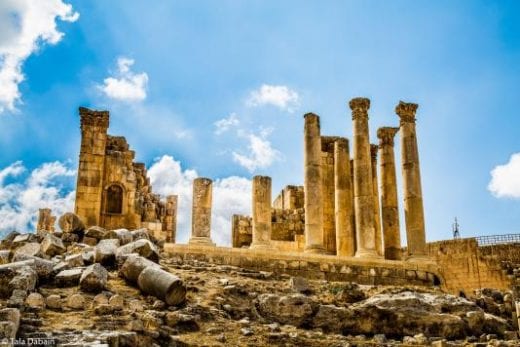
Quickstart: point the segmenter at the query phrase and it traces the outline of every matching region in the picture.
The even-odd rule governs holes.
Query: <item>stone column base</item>
[[[206,237],[191,237],[189,241],[189,244],[197,245],[210,246],[215,247],[216,245],[210,238]]]
[[[326,254],[326,252],[325,248],[321,245],[309,245],[304,248],[304,252],[306,253],[313,254]]]
[[[372,250],[357,250],[354,257],[359,258],[364,258],[381,259],[384,257],[378,253],[375,249]]]

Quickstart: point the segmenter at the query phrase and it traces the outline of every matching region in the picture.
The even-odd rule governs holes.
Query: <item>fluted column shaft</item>
[[[405,211],[405,218],[407,237],[407,248],[409,257],[422,257],[426,256],[426,244],[424,214],[419,159],[418,148],[416,135],[415,116],[418,105],[411,103],[405,103],[401,101],[396,108],[396,112],[400,118],[400,123],[402,162],[403,188]]]
[[[354,141],[353,155],[354,157],[354,191],[356,232],[357,246],[356,256],[361,257],[377,257],[375,238],[374,215],[374,203],[372,181],[370,149],[368,121],[368,110],[371,102],[365,98],[355,98],[350,101],[349,105],[352,110]]]
[[[348,139],[337,139],[334,144],[334,153],[335,205],[336,246],[336,254],[339,256],[354,256],[355,252],[355,231],[353,215],[352,187],[351,182],[351,175]]]
[[[379,146],[381,189],[382,226],[384,238],[384,255],[385,259],[394,260],[401,260],[401,248],[398,203],[397,185],[395,161],[394,146],[394,137],[400,128],[386,127],[378,129],[377,135],[379,139]]]
[[[383,241],[381,223],[381,218],[379,196],[379,189],[377,169],[377,162],[378,146],[374,144],[370,144],[371,158],[372,185],[373,190],[374,206],[374,221],[375,235],[376,251],[378,255],[383,256]]]
[[[271,248],[271,233],[272,229],[271,206],[272,182],[270,177],[264,176],[253,176],[252,191],[252,241],[251,248]]]
[[[323,217],[322,194],[321,159],[321,141],[319,116],[308,112],[304,117],[305,121],[304,132],[304,181],[305,229],[305,252],[312,253],[324,253],[323,240]]]

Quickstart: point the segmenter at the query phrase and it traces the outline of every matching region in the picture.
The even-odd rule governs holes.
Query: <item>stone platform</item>
[[[166,243],[163,248],[166,254],[179,262],[202,261],[222,265],[230,265],[254,270],[288,274],[294,276],[300,276],[311,279],[320,279],[330,281],[349,281],[371,285],[411,285],[432,286],[441,285],[445,282],[440,275],[436,264],[428,261],[398,261],[360,258],[298,253],[282,253],[270,250],[219,247]]]

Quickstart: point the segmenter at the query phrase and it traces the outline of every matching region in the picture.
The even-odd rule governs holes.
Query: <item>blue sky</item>
[[[57,190],[45,196],[44,203],[60,199],[57,210],[71,203],[67,193],[74,187],[74,177],[69,173],[76,168],[79,145],[79,122],[77,111],[78,105],[111,110],[111,134],[125,135],[139,158],[149,166],[160,163],[164,166],[153,171],[167,175],[180,163],[182,169],[157,188],[162,194],[173,188],[189,191],[179,181],[187,182],[192,169],[199,175],[220,179],[220,188],[228,194],[244,191],[247,180],[257,173],[273,176],[273,195],[285,185],[303,183],[303,113],[314,112],[321,116],[322,134],[351,137],[351,119],[347,103],[352,97],[365,96],[371,98],[370,131],[374,143],[377,127],[399,124],[394,109],[399,100],[418,102],[417,122],[428,240],[450,238],[453,219],[457,215],[463,236],[520,232],[520,158],[510,157],[520,151],[520,122],[518,104],[520,97],[520,4],[516,1],[282,1],[156,1],[79,1],[45,0],[58,9],[47,16],[58,26],[50,29],[65,35],[51,43],[35,29],[35,49],[24,55],[9,50],[8,43],[23,38],[20,18],[33,12],[11,0],[0,6],[0,15],[12,19],[12,30],[0,30],[0,72],[7,54],[18,54],[24,81],[17,83],[20,95],[0,115],[0,170],[12,169],[15,162],[23,161],[19,174],[0,175],[0,188],[5,190],[0,208],[19,215],[26,213],[20,223],[26,223],[33,210],[26,211],[31,202],[10,201],[31,188],[30,176],[45,163],[59,162],[66,170],[48,174],[38,187]],[[140,90],[144,95],[109,93],[106,78],[130,81],[145,75]],[[248,199],[229,200],[230,208],[222,208],[219,218],[226,219],[228,214],[247,211]],[[228,118],[228,129],[217,134],[215,122]],[[117,69],[121,58],[127,59],[126,72]],[[491,188],[492,170],[501,164]],[[0,230],[14,227],[0,221]],[[64,10],[63,3],[73,6]]]

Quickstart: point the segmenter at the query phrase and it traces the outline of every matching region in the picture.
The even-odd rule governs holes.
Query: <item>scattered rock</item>
[[[275,321],[284,324],[289,324],[298,327],[308,323],[314,311],[315,303],[309,298],[301,294],[294,294],[286,296],[280,296],[273,294],[261,294],[257,299],[255,305],[257,312],[263,317],[271,321]]]
[[[116,294],[109,299],[109,304],[117,310],[122,310],[124,307],[124,300],[123,296]]]
[[[186,291],[186,287],[181,279],[174,275],[155,266],[148,266],[140,274],[137,281],[139,288],[144,292],[152,295],[164,301],[169,305],[174,306],[182,303],[185,301]]]
[[[14,251],[12,262],[13,260],[13,262],[25,260],[35,256],[37,257],[41,255],[41,248],[40,243],[34,242],[29,242],[18,248]]]
[[[81,277],[85,269],[83,268],[74,268],[72,269],[64,270],[60,272],[55,276],[55,280],[58,285],[64,287],[78,286]]]
[[[46,235],[41,244],[41,249],[42,253],[50,257],[52,257],[56,255],[63,254],[66,250],[65,246],[63,244],[62,240],[50,234]]]
[[[69,308],[76,310],[84,309],[85,307],[85,298],[82,294],[78,293],[69,296],[66,301],[66,306]]]
[[[104,239],[107,233],[106,229],[103,228],[98,226],[92,226],[87,229],[84,234],[84,238],[87,237],[93,239],[95,239],[97,244],[97,241]],[[84,239],[83,241],[86,243]]]
[[[25,304],[29,307],[37,309],[41,309],[45,308],[45,301],[42,295],[38,293],[30,293],[25,300]]]
[[[144,269],[150,266],[160,268],[159,265],[147,259],[136,254],[131,254],[127,256],[127,257],[120,270],[120,275],[131,283],[136,284],[139,276]]]
[[[64,214],[59,218],[58,224],[63,233],[79,232],[82,232],[85,228],[84,224],[83,223],[80,218],[76,214],[69,212]]]
[[[108,277],[108,273],[106,269],[98,263],[91,265],[84,270],[79,281],[80,286],[83,291],[97,293],[101,291],[106,288]]]
[[[136,253],[143,257],[151,260],[155,262],[159,262],[159,254],[157,249],[152,242],[146,239],[140,239],[129,243],[118,248],[116,252],[116,257],[118,258],[132,253]]]
[[[95,255],[94,259],[96,263],[100,263],[107,266],[115,265],[115,254],[117,249],[120,245],[120,241],[117,239],[104,239],[99,242],[95,248]]]
[[[45,301],[46,301],[46,306],[51,309],[57,310],[62,308],[62,301],[60,296],[55,294],[52,294],[47,297]]]
[[[5,308],[0,310],[0,342],[4,339],[10,340],[15,339],[19,328],[20,324],[21,315],[19,310],[15,308]]]
[[[139,239],[149,239],[149,237],[147,229],[143,228],[141,229],[139,229],[131,231],[132,236],[134,241],[138,240]]]

